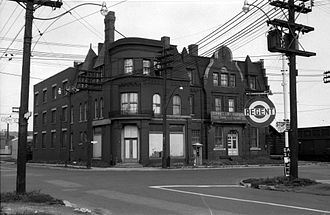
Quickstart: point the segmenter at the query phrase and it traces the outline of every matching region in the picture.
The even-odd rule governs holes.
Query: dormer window
[[[221,79],[221,86],[224,87],[228,87],[228,74],[226,73],[221,73],[220,77]]]
[[[250,76],[249,79],[249,85],[250,89],[255,90],[256,90],[256,76]]]
[[[236,87],[236,75],[234,74],[230,74],[229,79],[229,86],[232,87]]]

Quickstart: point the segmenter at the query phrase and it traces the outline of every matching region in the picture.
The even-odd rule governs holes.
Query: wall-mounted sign
[[[274,105],[268,98],[264,97],[256,97],[247,101],[245,105],[244,112],[244,114],[246,118],[249,123],[250,124],[255,127],[265,127],[269,126],[272,121],[274,120],[276,113],[275,107]]]

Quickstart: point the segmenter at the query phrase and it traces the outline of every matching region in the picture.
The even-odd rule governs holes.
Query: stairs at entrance
[[[114,166],[117,168],[142,168],[143,166],[142,164],[136,163],[118,163]]]

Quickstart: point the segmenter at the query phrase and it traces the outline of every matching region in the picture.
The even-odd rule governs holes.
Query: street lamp
[[[167,135],[167,109],[171,99],[172,99],[174,93],[177,89],[182,90],[183,90],[183,88],[182,86],[178,86],[172,90],[172,92],[169,97],[167,101],[166,100],[166,86],[165,84],[164,95],[164,100],[166,103],[166,104],[163,109],[163,151],[162,162],[162,166],[163,168],[170,167],[170,153],[168,140]]]
[[[254,7],[258,9],[263,12],[266,17],[267,17],[268,21],[270,21],[270,18],[266,12],[261,8],[256,5],[248,3],[248,0],[245,0],[244,3],[243,8],[242,6],[242,10],[244,13],[248,13],[250,10],[250,6]]]

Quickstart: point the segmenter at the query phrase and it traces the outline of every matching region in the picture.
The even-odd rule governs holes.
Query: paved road
[[[88,208],[102,208],[107,209],[113,214],[185,214],[189,215],[218,214],[311,214],[330,214],[329,196],[322,196],[307,194],[269,191],[250,189],[238,186],[239,181],[244,178],[257,177],[269,177],[282,175],[283,167],[234,168],[218,169],[162,170],[157,169],[131,170],[84,170],[43,167],[27,166],[27,190],[41,190],[41,192],[48,193],[55,197],[69,201]],[[325,181],[330,180],[330,165],[309,165],[298,168],[300,176]],[[16,170],[16,165],[1,163],[1,192],[15,190]]]

